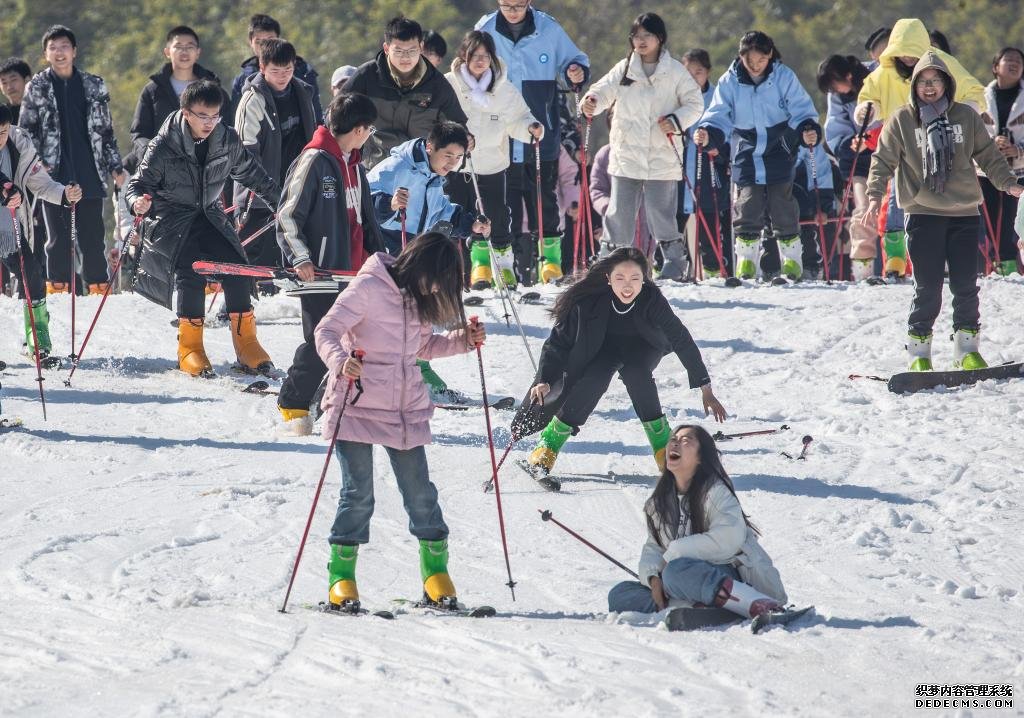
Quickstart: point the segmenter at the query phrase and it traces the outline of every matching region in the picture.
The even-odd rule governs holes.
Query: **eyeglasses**
[[[172,45],[169,49],[173,52],[193,53],[199,49],[197,45],[193,44],[187,45]]]
[[[517,4],[499,3],[499,8],[504,11],[517,13],[525,10],[529,7],[529,3],[521,4]]]
[[[417,48],[408,49],[404,50],[400,49],[390,48],[388,54],[401,59],[411,59],[421,55],[421,50]]]
[[[471,61],[486,61],[490,62],[492,58],[490,54],[486,52],[481,52],[475,53],[468,59]]]
[[[222,121],[222,115],[208,115],[200,113],[197,113],[191,110],[185,110],[190,114],[197,119],[204,125],[215,125]]]
[[[918,80],[918,84],[924,87],[929,88],[940,88],[944,86],[944,80],[940,78],[934,79],[924,79]]]

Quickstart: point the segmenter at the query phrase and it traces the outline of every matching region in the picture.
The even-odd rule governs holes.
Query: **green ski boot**
[[[802,254],[803,249],[801,239],[799,235],[795,235],[788,237],[780,237],[777,241],[780,256],[781,272],[785,277],[792,281],[797,281],[801,280],[803,275]]]
[[[417,360],[417,365],[421,372],[422,377],[427,387],[432,399],[436,403],[464,403],[468,400],[462,394],[454,390],[448,388],[443,379],[435,372],[427,361],[423,360]]]
[[[473,290],[477,291],[489,288],[493,280],[488,240],[477,240],[472,242],[470,249],[471,266],[470,285]]]
[[[757,258],[761,243],[760,236],[737,236],[735,245],[736,261],[736,270],[735,275],[740,279],[755,279],[757,272]]]
[[[559,452],[573,432],[573,428],[556,417],[552,418],[541,433],[540,439],[537,445],[530,455],[527,461],[531,475],[538,480],[544,478],[550,473],[557,458]]]
[[[435,540],[428,540],[420,539],[420,566],[425,598],[432,603],[453,608],[457,606],[456,591],[448,572],[448,544],[447,539]]]
[[[886,258],[884,269],[884,276],[889,277],[893,276],[900,277],[905,276],[907,265],[907,252],[906,235],[903,230],[886,232],[883,239]]]
[[[910,360],[909,371],[931,371],[933,368],[931,360],[931,356],[932,334],[922,335],[909,332],[906,347]]]
[[[997,273],[1001,276],[1009,276],[1017,272],[1017,263],[1015,259],[1008,260],[1004,260],[998,263],[995,268]]]
[[[24,308],[25,350],[28,355],[34,356],[36,346],[33,341],[32,318],[35,322],[35,331],[38,342],[39,353],[41,358],[47,358],[52,350],[52,345],[48,326],[49,315],[45,299],[33,301],[31,311],[26,301]]]
[[[331,555],[328,566],[329,574],[329,595],[328,599],[330,608],[337,610],[359,610],[359,596],[356,584],[355,573],[359,545],[341,545],[331,544]]]
[[[980,329],[972,329],[962,328],[955,330],[952,338],[954,342],[954,364],[957,369],[970,370],[982,369],[989,366],[979,353],[980,335]]]
[[[663,415],[653,420],[642,422],[643,427],[648,439],[654,453],[654,457],[660,473],[665,471],[665,462],[666,448],[671,434],[671,430],[667,418]]]
[[[550,283],[562,278],[561,261],[561,237],[545,237],[542,242],[542,256],[540,257],[539,274],[542,283]]]

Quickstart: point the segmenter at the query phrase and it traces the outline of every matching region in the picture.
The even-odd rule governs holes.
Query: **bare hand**
[[[994,137],[994,141],[997,146],[1000,150],[1004,149],[1006,146],[1010,144],[1009,139],[1005,135],[999,134]]]
[[[866,102],[856,106],[854,113],[854,119],[856,123],[861,124],[865,122],[866,117],[869,121],[875,114],[874,105]]]
[[[583,83],[585,79],[585,73],[583,68],[577,63],[571,63],[567,69],[567,74],[568,78],[573,85],[579,85]]]
[[[530,397],[532,402],[542,406],[544,405],[545,398],[550,392],[551,388],[549,384],[545,383],[537,383],[530,391]]]
[[[816,130],[809,129],[802,132],[802,142],[809,148],[813,147],[817,144],[818,138],[818,134]]]
[[[869,199],[867,207],[861,219],[861,223],[866,227],[873,228],[877,225],[880,208],[880,200],[876,199]]]
[[[1024,194],[1024,187],[1018,184],[1010,187],[1007,191],[1012,196],[1019,198]]]
[[[1021,152],[1020,148],[1015,145],[1011,144],[1006,145],[999,148],[999,149],[1003,156],[1009,159],[1015,159],[1020,156]]]
[[[467,151],[471,152],[475,150],[475,138],[473,134],[469,133],[467,135],[468,138]]]
[[[392,210],[397,212],[401,209],[405,209],[408,205],[409,199],[409,191],[405,188],[399,188],[392,197],[391,202],[391,206]]]
[[[122,187],[127,178],[127,173],[123,171],[117,172],[116,171],[111,173],[112,178],[118,188]]]
[[[357,379],[361,376],[363,369],[362,363],[358,358],[350,356],[345,361],[342,366],[341,372],[341,376],[352,380]]]
[[[4,194],[7,200],[6,205],[7,209],[16,209],[21,206],[22,199],[20,191],[9,182],[4,184]]]
[[[151,198],[147,195],[145,195],[136,199],[132,206],[133,213],[137,216],[142,216],[149,212],[152,205]]]
[[[471,322],[466,325],[465,333],[470,344],[475,347],[483,346],[486,340],[486,330],[483,324],[474,317]]]
[[[713,393],[709,384],[702,387],[702,400],[706,416],[711,415],[717,422],[724,422],[727,417],[726,410]]]
[[[580,104],[580,110],[583,115],[589,118],[593,117],[595,113],[597,105],[597,98],[591,95],[586,95]]]
[[[528,126],[528,130],[532,137],[538,140],[543,139],[544,134],[544,127],[538,122],[534,122]]]
[[[77,203],[83,198],[83,192],[80,186],[76,184],[70,184],[65,187],[65,191],[64,193],[66,198],[69,203]]]
[[[295,266],[294,269],[299,279],[304,282],[314,282],[316,266],[310,261],[308,260]]]
[[[674,122],[667,116],[663,116],[658,121],[658,126],[662,133],[667,134],[677,134],[677,128]]]
[[[650,588],[652,598],[659,611],[663,610],[667,607],[668,603],[664,590],[662,579],[658,576],[652,576],[650,579]]]
[[[706,129],[700,128],[702,129],[698,129],[694,132],[693,139],[696,144],[702,147],[706,147],[709,142],[709,134]]]
[[[566,213],[572,220],[576,221],[579,215],[579,206],[577,202],[573,202],[570,207],[566,209]]]
[[[850,143],[850,149],[854,152],[860,152],[864,144],[863,138],[858,137],[854,137]]]
[[[486,238],[489,238],[491,233],[491,224],[490,220],[486,220],[482,221],[478,220],[473,223],[472,228],[473,233],[481,235]]]

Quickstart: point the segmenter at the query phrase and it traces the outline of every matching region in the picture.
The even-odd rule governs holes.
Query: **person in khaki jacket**
[[[1019,197],[1023,190],[987,130],[984,121],[973,108],[956,100],[956,83],[943,58],[930,50],[921,57],[912,74],[910,102],[896,111],[885,124],[871,164],[868,183],[869,204],[863,222],[873,227],[890,178],[895,177],[896,200],[905,213],[909,252],[914,267],[915,295],[909,319],[907,346],[911,371],[931,371],[932,328],[941,308],[944,269],[948,262],[950,289],[953,295],[954,359],[956,368],[976,369],[988,366],[979,353],[980,328],[979,291],[976,279],[979,221],[978,206],[983,200],[974,166],[975,162],[998,190]]]

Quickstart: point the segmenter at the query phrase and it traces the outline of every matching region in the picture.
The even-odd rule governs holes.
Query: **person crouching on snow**
[[[638,573],[640,581],[624,581],[613,587],[608,596],[609,612],[631,611],[653,613],[680,602],[725,608],[747,618],[782,609],[788,599],[778,571],[758,541],[759,532],[742,509],[734,487],[722,464],[714,439],[704,428],[694,425],[683,425],[674,430],[668,443],[666,466],[644,508],[649,536],[642,549]]]
[[[973,370],[988,366],[979,353],[980,333],[979,289],[977,279],[979,212],[982,196],[975,169],[975,162],[996,189],[1019,198],[1024,190],[987,130],[982,117],[969,105],[955,101],[957,87],[949,67],[939,55],[929,50],[922,55],[912,73],[910,103],[897,110],[885,123],[870,168],[868,186],[869,205],[862,221],[874,227],[882,201],[886,196],[886,183],[895,175],[897,204],[904,210],[909,251],[914,270],[915,295],[908,321],[907,347],[911,371],[931,371],[932,326],[940,313],[945,267],[949,266],[949,286],[953,296],[954,362],[957,369]]]
[[[462,256],[458,245],[439,232],[429,232],[412,239],[396,258],[380,251],[369,258],[318,325],[314,334],[318,353],[329,370],[330,379],[322,402],[324,437],[331,439],[349,379],[360,379],[364,394],[345,409],[335,448],[341,468],[342,482],[337,514],[330,533],[329,604],[334,609],[357,609],[359,598],[355,577],[358,548],[369,541],[369,525],[374,505],[373,472],[373,445],[385,447],[409,517],[410,531],[420,542],[420,564],[425,596],[432,603],[450,607],[456,604],[455,588],[447,571],[447,531],[434,485],[430,480],[424,446],[431,442],[430,421],[434,408],[416,361],[467,353],[485,341],[486,333],[482,324],[467,325],[462,299],[463,281]],[[446,334],[434,334],[432,326],[452,327]],[[357,348],[366,352],[362,362],[352,355]]]
[[[578,432],[607,390],[614,374],[619,373],[651,444],[659,470],[664,467],[664,450],[669,438],[669,426],[663,412],[653,372],[667,352],[673,351],[686,368],[691,388],[701,388],[705,412],[724,422],[726,411],[715,396],[700,351],[656,284],[652,281],[646,255],[634,248],[619,248],[593,265],[585,276],[560,295],[552,311],[556,323],[542,350],[536,381],[511,427],[520,437],[544,427],[539,442],[527,461],[528,471],[547,488],[555,488],[548,478],[559,452],[569,436]],[[557,399],[546,400],[554,385],[559,387]]]

